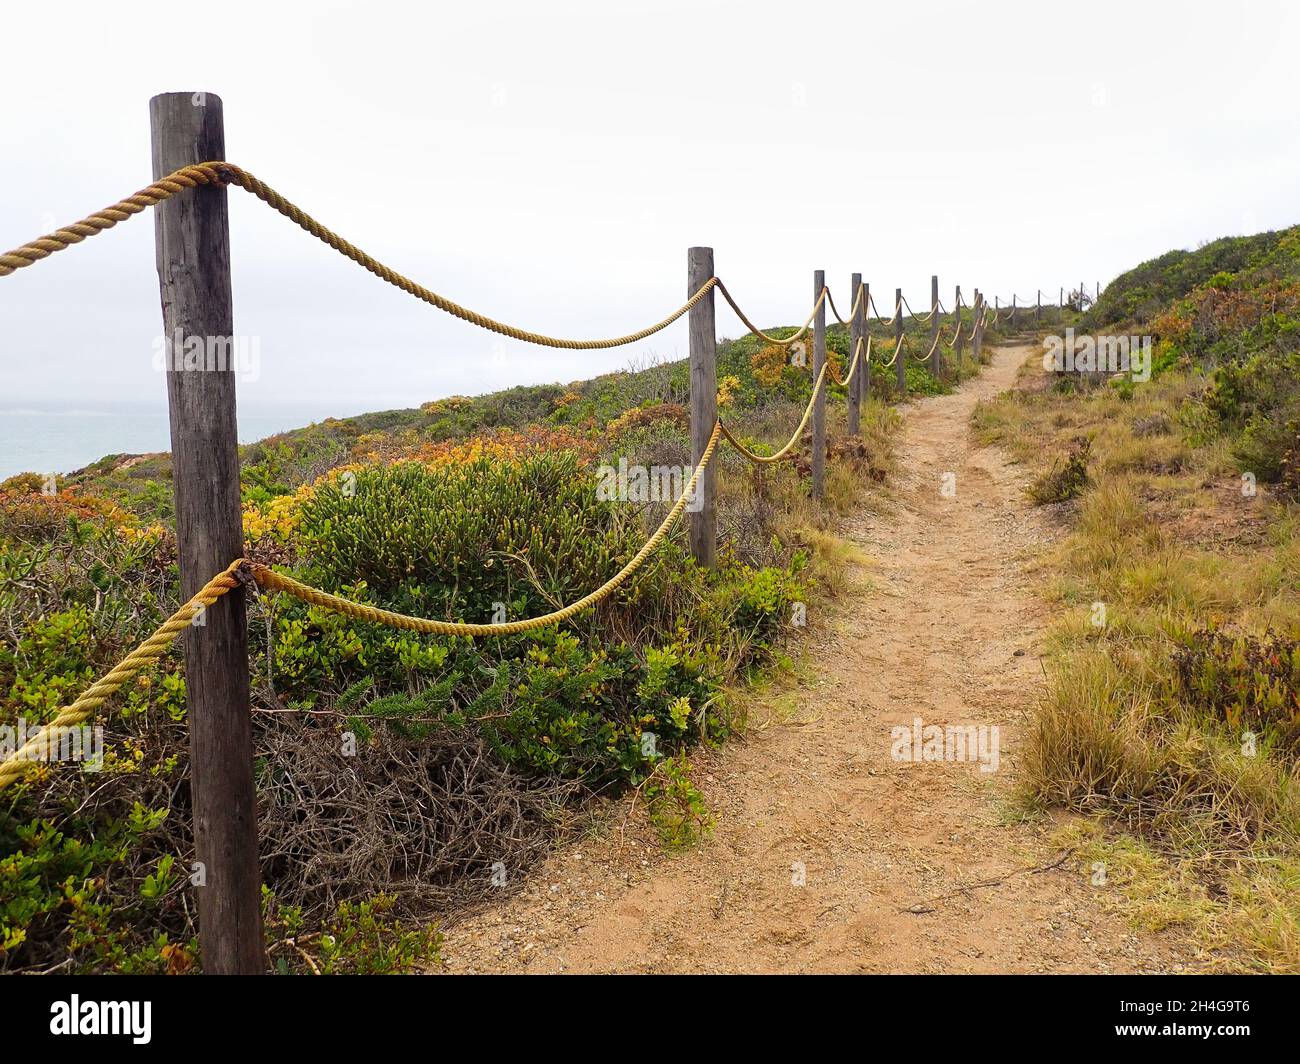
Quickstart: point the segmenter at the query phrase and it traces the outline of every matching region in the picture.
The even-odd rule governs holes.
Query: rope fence
[[[816,274],[812,307],[799,329],[781,339],[758,328],[713,269],[712,248],[691,248],[687,300],[655,324],[604,340],[560,338],[508,324],[463,306],[398,272],[323,225],[250,172],[224,160],[164,168],[166,158],[200,158],[224,142],[219,109],[194,108],[187,93],[158,96],[151,104],[161,177],[114,204],[0,255],[0,277],[13,275],[152,208],[156,209],[160,267],[165,243],[170,248],[168,266],[193,272],[188,292],[229,292],[227,203],[218,190],[239,187],[373,275],[414,297],[481,329],[532,344],[570,350],[611,349],[647,339],[687,315],[690,335],[692,475],[668,513],[627,563],[599,587],[563,607],[533,618],[493,623],[439,620],[397,613],[335,595],[243,557],[220,556],[211,544],[177,538],[183,586],[214,572],[163,624],[0,764],[0,790],[23,779],[29,768],[47,760],[59,730],[83,724],[144,668],[154,665],[203,610],[213,615],[222,599],[237,591],[276,592],[357,620],[434,636],[477,638],[510,636],[562,623],[608,598],[646,563],[695,500],[704,504],[691,512],[691,548],[698,564],[712,566],[715,546],[713,462],[722,439],[758,467],[789,460],[812,422],[813,496],[820,499],[826,449],[825,407],[828,380],[848,391],[848,432],[859,432],[859,411],[870,395],[871,323],[896,329],[894,349],[882,367],[896,366],[900,398],[906,395],[904,308],[914,323],[932,327],[928,352],[911,360],[944,377],[939,345],[957,349],[956,373],[960,375],[963,336],[972,340],[977,361],[984,332],[1003,318],[1001,307],[990,309],[977,290],[973,307],[956,291],[951,313],[939,300],[936,276],[929,311],[919,316],[898,290],[892,317],[883,319],[867,286],[854,274],[848,317],[842,317],[820,271]],[[717,414],[715,293],[720,294],[749,332],[770,344],[789,348],[811,331],[814,349],[812,391],[794,432],[780,448],[765,456],[750,448]],[[177,528],[219,527],[228,543],[243,543],[242,527],[231,528],[223,502],[232,486],[204,475],[204,467],[183,465],[187,441],[215,441],[235,474],[234,493],[238,496],[233,384],[224,373],[188,374],[169,368]],[[251,763],[251,747],[222,735],[199,738],[195,722],[248,712],[247,685],[233,707],[196,683],[190,693],[192,787],[210,809],[226,809],[223,800],[243,800],[233,767]],[[200,908],[200,936],[208,971],[248,971],[257,953],[246,931],[215,926]],[[238,630],[223,649],[206,639],[185,641],[186,671],[191,677],[247,669],[247,632]],[[229,324],[229,300],[202,305],[200,295],[177,296],[160,269],[166,336],[173,321],[184,321],[190,334],[200,333],[194,323]],[[256,885],[243,873],[207,888],[229,912],[256,913]],[[849,330],[851,357],[843,378],[836,375],[826,354],[826,309]],[[220,848],[219,831],[235,830],[224,812],[215,818],[216,827],[195,825],[198,859]],[[251,844],[256,878],[256,825],[251,840],[231,835],[246,855]],[[181,213],[175,201],[186,196],[199,198]]]

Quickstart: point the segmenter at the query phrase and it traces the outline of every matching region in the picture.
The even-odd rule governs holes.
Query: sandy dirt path
[[[1029,349],[1010,347],[956,394],[909,403],[890,498],[851,521],[845,533],[863,552],[843,592],[810,629],[808,664],[798,685],[759,698],[750,735],[696,758],[697,778],[718,818],[711,837],[684,853],[665,853],[642,827],[620,832],[621,813],[595,835],[560,850],[501,903],[446,928],[445,957],[451,972],[898,972],[1177,971],[1195,967],[1187,949],[1171,938],[1134,932],[1120,916],[1103,908],[1082,867],[1050,846],[1051,821],[1024,824],[1009,808],[1023,721],[1044,686],[1038,651],[1049,611],[1037,596],[1024,564],[1053,534],[1024,502],[1022,471],[972,439],[969,422],[975,402],[1009,388]],[[999,727],[999,771],[982,773],[977,763],[897,761],[891,757],[891,727],[924,724]],[[944,495],[944,473],[955,473],[955,494]]]

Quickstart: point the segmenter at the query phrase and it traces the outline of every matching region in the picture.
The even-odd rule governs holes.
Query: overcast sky
[[[947,303],[954,283],[1004,297],[1108,278],[1169,248],[1300,222],[1299,64],[1300,8],[1290,3],[1015,3],[523,2],[182,4],[122,21],[101,4],[8,4],[3,13],[7,86],[0,109],[0,247],[9,248],[133,192],[151,179],[148,98],[161,91],[204,90],[223,97],[228,155],[350,240],[441,293],[489,315],[554,335],[597,338],[643,327],[683,302],[687,246],[713,245],[718,272],[760,325],[801,321],[818,267],[839,295],[856,269],[881,292],[899,285],[919,308],[935,272]],[[531,382],[585,378],[645,355],[684,356],[684,321],[634,348],[570,353],[503,341],[390,289],[239,190],[230,190],[236,332],[260,341],[261,378],[240,384],[241,405],[305,402],[321,413],[351,413]],[[151,214],[0,281],[0,401],[164,400],[164,383],[150,362],[160,323]],[[719,301],[719,334],[744,331]]]

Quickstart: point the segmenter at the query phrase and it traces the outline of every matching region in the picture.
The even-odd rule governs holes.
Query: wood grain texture
[[[716,334],[714,289],[688,311],[692,462],[698,465],[709,442],[717,417]],[[698,491],[702,492],[702,507],[689,514],[689,537],[692,553],[698,564],[712,568],[716,560],[716,465],[712,463],[702,476]],[[714,256],[712,247],[688,248],[688,296],[693,294],[714,275]]]
[[[863,363],[860,378],[860,386],[861,404],[865,408],[868,402],[870,395],[871,370],[870,359],[866,358]],[[861,330],[865,340],[869,338],[870,283],[864,283],[862,295],[862,305],[863,303]],[[864,355],[868,354],[864,346]]]
[[[938,307],[939,301],[939,280],[937,275],[931,275],[931,299],[930,303],[931,313],[930,345],[933,349],[931,370],[938,379],[942,379],[944,370],[943,361],[942,344],[935,344],[940,328],[940,320]]]
[[[234,369],[223,339],[234,340],[226,192],[223,188],[201,187],[155,207],[156,249],[164,334],[175,357],[185,339],[200,338],[213,359],[202,370],[185,368],[173,357],[167,371],[174,499],[182,594],[186,599],[243,553]],[[190,776],[196,856],[203,867],[205,885],[196,887],[203,970],[209,973],[260,973],[266,968],[262,936],[245,605],[241,590],[222,597],[184,637],[191,762]],[[169,93],[150,100],[154,178],[195,162],[225,159],[222,103],[214,94]]]
[[[862,334],[863,308],[859,295],[861,284],[861,273],[855,273],[851,275],[850,294],[850,306],[856,308],[851,312],[849,347],[849,361],[851,362],[859,340]],[[849,382],[847,406],[847,430],[850,435],[860,434],[861,374],[861,366],[854,381]]]
[[[829,382],[818,393],[814,403],[812,421],[812,497],[820,500],[824,494],[826,451],[826,395]],[[814,383],[826,363],[826,300],[818,305],[814,322],[814,354],[812,378]],[[825,285],[825,272],[817,269],[814,273],[813,298],[818,300]]]
[[[961,302],[961,288],[958,284],[954,290],[954,296],[953,319],[956,336],[954,347],[955,375],[960,379],[964,341],[962,333]]]
[[[900,401],[905,398],[907,392],[905,367],[906,363],[906,355],[902,348],[903,327],[902,288],[896,288],[895,309],[895,348],[897,355],[895,361],[898,396]]]

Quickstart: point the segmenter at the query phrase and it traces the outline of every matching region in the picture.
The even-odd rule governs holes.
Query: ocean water
[[[0,480],[21,472],[68,473],[84,467],[109,454],[137,454],[170,450],[170,433],[166,406],[140,403],[89,403],[59,404],[33,402],[29,403],[0,403]],[[239,442],[253,442],[279,432],[301,427],[329,416],[347,416],[344,412],[315,407],[287,406],[238,409]]]

